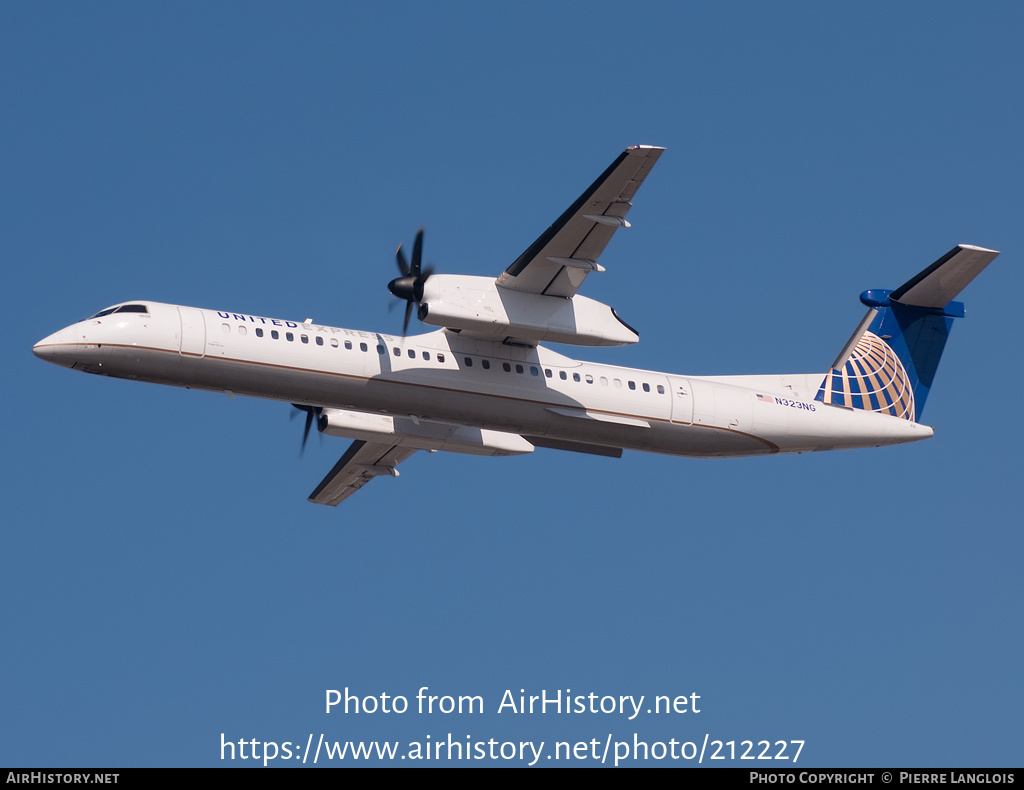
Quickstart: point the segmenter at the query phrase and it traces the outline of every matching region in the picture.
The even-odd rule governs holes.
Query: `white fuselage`
[[[897,417],[827,405],[813,400],[824,374],[698,378],[577,361],[543,347],[521,347],[470,338],[445,330],[405,338],[241,314],[146,302],[147,313],[117,313],[80,322],[39,341],[34,353],[56,364],[110,376],[252,396],[323,407],[461,425],[562,442],[690,456],[726,457],[888,445],[929,438],[933,429]]]

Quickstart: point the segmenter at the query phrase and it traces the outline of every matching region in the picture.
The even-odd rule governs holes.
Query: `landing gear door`
[[[694,407],[693,392],[689,380],[673,376],[668,376],[672,400],[671,411],[671,419],[672,423],[692,424]]]
[[[178,308],[181,323],[179,352],[183,356],[196,356],[201,357],[205,355],[206,331],[203,313],[199,309],[179,306]]]

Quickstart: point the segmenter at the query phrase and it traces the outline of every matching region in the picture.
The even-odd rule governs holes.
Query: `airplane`
[[[606,270],[596,262],[616,230],[631,227],[626,219],[633,197],[665,149],[652,146],[628,147],[566,211],[496,278],[435,273],[422,265],[423,230],[417,234],[410,261],[399,246],[396,258],[400,275],[389,283],[390,292],[406,302],[402,337],[242,313],[135,300],[113,305],[38,342],[32,351],[47,362],[94,374],[289,402],[306,414],[303,446],[314,422],[321,433],[353,440],[343,456],[308,497],[310,502],[335,506],[377,476],[398,476],[398,465],[418,450],[501,456],[530,453],[537,447],[618,457],[626,450],[698,457],[734,457],[882,446],[928,439],[934,430],[919,422],[953,319],[964,316],[964,304],[952,300],[998,255],[997,251],[960,244],[895,290],[869,289],[860,296],[867,312],[828,370],[810,374],[701,377],[627,368],[572,359],[541,344],[545,342],[594,347],[634,344],[640,336],[608,306],[577,293],[589,274]],[[421,322],[438,329],[412,337],[406,334],[414,307]]]

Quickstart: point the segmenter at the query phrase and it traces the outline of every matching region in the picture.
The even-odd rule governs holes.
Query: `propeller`
[[[303,454],[313,422],[318,418],[322,411],[322,407],[313,406],[293,403],[292,406],[299,411],[305,412],[306,416],[301,445],[300,450],[300,455]],[[294,417],[294,411],[291,416]]]
[[[421,269],[423,230],[421,227],[416,236],[413,249],[411,265],[407,262],[400,245],[396,254],[397,263],[401,276],[391,281],[387,286],[393,295],[407,302],[403,326],[403,338],[406,334],[414,304],[419,305],[423,298],[425,281],[433,274],[433,268],[428,266],[425,270]]]

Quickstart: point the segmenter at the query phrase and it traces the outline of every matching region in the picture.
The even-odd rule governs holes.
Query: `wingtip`
[[[965,244],[959,244],[958,246],[963,249],[966,249],[980,252],[991,253],[995,255],[999,255],[999,251],[991,249],[973,245]]]

